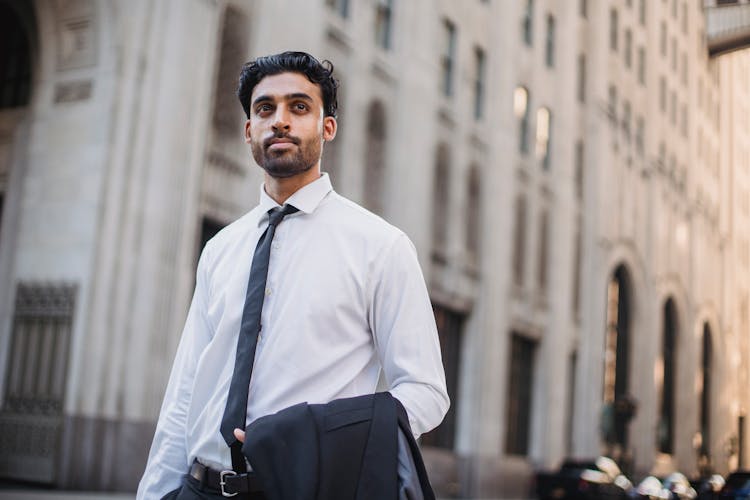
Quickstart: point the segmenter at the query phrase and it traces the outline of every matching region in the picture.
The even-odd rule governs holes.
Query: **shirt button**
[[[272,292],[271,288],[266,288],[265,290],[265,294],[266,296],[270,296]]]

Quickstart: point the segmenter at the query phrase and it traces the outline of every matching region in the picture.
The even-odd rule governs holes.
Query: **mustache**
[[[287,133],[277,133],[263,140],[263,144],[264,148],[268,148],[274,140],[281,139],[285,139],[296,145],[300,145],[301,141],[298,137],[293,136]]]

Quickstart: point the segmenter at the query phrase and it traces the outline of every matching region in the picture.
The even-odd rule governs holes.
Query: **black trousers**
[[[177,489],[170,492],[163,497],[162,500],[225,500],[227,497],[222,496],[221,492],[213,488],[203,485],[193,477],[187,474],[183,478],[183,484]],[[261,493],[241,493],[231,498],[238,500],[266,500],[266,496]]]

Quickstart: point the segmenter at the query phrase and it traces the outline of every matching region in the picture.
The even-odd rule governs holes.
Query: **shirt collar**
[[[321,202],[332,189],[332,185],[329,177],[327,173],[323,172],[319,178],[301,188],[294,193],[286,200],[285,204],[291,204],[301,212],[309,214],[315,211]],[[261,211],[261,216],[258,221],[258,226],[268,217],[267,213],[270,209],[281,206],[265,192],[265,183],[260,186],[260,198],[259,207]]]

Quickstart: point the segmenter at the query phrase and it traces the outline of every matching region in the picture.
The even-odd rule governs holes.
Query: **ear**
[[[323,139],[326,141],[330,141],[334,139],[336,135],[337,129],[337,122],[335,118],[331,116],[325,116],[323,123]]]
[[[250,119],[247,119],[245,123],[245,127],[244,131],[245,141],[246,145],[251,143],[251,123]]]

